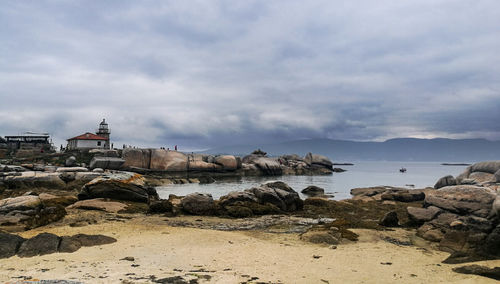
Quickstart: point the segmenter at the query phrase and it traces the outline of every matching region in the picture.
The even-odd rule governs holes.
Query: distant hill
[[[281,143],[258,145],[241,145],[221,147],[210,149],[202,152],[212,154],[223,154],[246,155],[258,148],[262,149],[272,156],[295,153],[303,156],[309,152],[325,155],[336,161],[428,161],[451,162],[472,162],[484,160],[500,160],[500,141],[490,141],[483,139],[447,139],[443,138],[429,139],[403,138],[397,138],[381,142],[360,142],[341,140],[319,139],[301,140],[289,141]]]

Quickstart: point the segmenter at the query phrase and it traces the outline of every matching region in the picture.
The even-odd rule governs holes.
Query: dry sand
[[[179,275],[189,279],[198,278],[200,283],[239,283],[253,279],[251,283],[260,282],[283,283],[498,283],[492,279],[455,273],[451,269],[456,266],[441,263],[448,255],[447,253],[410,246],[400,246],[380,240],[382,234],[402,239],[414,233],[400,229],[392,232],[379,232],[371,230],[354,230],[361,236],[358,242],[338,245],[336,249],[301,241],[297,234],[275,234],[256,231],[222,231],[166,226],[165,217],[153,216],[139,216],[126,222],[108,221],[83,227],[55,226],[44,227],[21,233],[22,237],[31,237],[44,231],[60,235],[71,235],[79,233],[109,235],[119,240],[114,244],[92,247],[84,247],[73,253],[59,253],[29,258],[12,257],[0,260],[0,281],[5,282],[21,281],[25,277],[36,279],[57,279],[76,280],[88,283],[151,283],[150,277],[163,278]],[[492,267],[500,265],[500,261],[483,261],[478,264]],[[133,257],[135,261],[121,260],[126,257]]]

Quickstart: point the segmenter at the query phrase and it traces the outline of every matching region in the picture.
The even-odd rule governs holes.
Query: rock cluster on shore
[[[498,187],[496,175],[500,174],[500,161],[479,162],[470,166],[461,174],[455,178],[451,176],[446,176],[438,180],[435,186],[436,190],[430,190],[425,193],[424,208],[408,207],[408,213],[411,219],[419,226],[417,234],[427,240],[439,243],[439,248],[452,253],[447,262],[452,263],[464,262],[479,259],[500,258],[500,219],[498,213],[500,206],[500,198],[497,191]]]

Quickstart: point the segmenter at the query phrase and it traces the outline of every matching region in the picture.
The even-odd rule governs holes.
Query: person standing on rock
[[[177,145],[174,146],[175,151],[177,151]]]

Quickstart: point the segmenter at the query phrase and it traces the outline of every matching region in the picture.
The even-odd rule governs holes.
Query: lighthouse
[[[106,138],[106,140],[104,144],[104,148],[106,149],[110,149],[110,130],[107,123],[106,122],[104,118],[100,124],[99,123],[99,128],[95,135],[97,135],[101,137]]]

